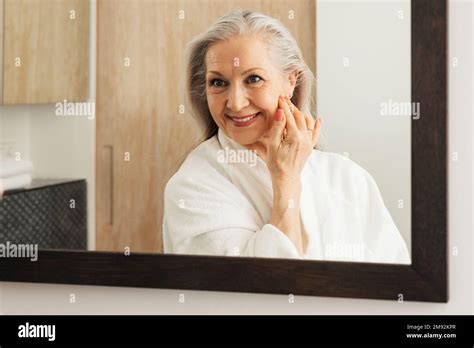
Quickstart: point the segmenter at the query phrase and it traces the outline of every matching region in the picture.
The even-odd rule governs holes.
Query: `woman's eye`
[[[219,79],[214,79],[210,81],[210,85],[213,87],[219,87],[217,88],[225,86],[225,82],[223,80]]]
[[[248,77],[248,81],[251,83],[256,83],[261,81],[262,79],[257,75],[252,75]]]

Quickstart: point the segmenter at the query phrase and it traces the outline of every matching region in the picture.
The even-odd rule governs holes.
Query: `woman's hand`
[[[301,173],[307,160],[319,138],[321,124],[319,119],[314,121],[312,117],[308,115],[304,115],[293,105],[288,97],[279,97],[279,107],[274,117],[272,128],[270,132],[270,137],[267,144],[266,158],[267,166],[270,172],[274,189],[289,189],[300,182]]]
[[[273,201],[272,214],[269,223],[276,227],[286,235],[293,243],[301,256],[306,252],[306,239],[301,230],[300,209],[301,183],[301,174],[307,160],[319,138],[321,123],[319,118],[315,123],[311,116],[302,114],[291,102],[288,97],[279,97],[278,108],[273,120],[272,128],[262,141],[254,145],[253,149],[257,151],[264,159],[270,172],[273,190]]]

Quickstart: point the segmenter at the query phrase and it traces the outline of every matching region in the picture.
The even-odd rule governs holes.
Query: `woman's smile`
[[[230,120],[232,125],[236,127],[245,127],[249,126],[255,122],[260,115],[261,117],[261,112],[257,112],[257,113],[249,115],[241,116],[232,116],[225,114],[226,118]]]

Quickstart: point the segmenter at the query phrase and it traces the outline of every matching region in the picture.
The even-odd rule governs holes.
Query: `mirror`
[[[290,1],[184,1],[103,1],[97,2],[97,18],[89,33],[89,8],[63,7],[51,1],[36,15],[33,0],[17,6],[7,0],[3,17],[7,24],[16,13],[25,19],[14,27],[6,25],[4,34],[5,46],[4,77],[10,81],[1,106],[1,134],[3,198],[0,205],[3,222],[1,240],[11,243],[36,245],[41,249],[54,249],[282,258],[314,260],[411,264],[411,123],[420,117],[420,104],[411,102],[411,54],[410,1],[355,2],[312,0]],[[47,10],[59,12],[64,18],[48,29],[59,38],[64,20],[75,24],[72,34],[83,44],[75,49],[79,71],[68,76],[68,83],[91,88],[88,99],[81,90],[61,95],[48,94],[43,85],[60,85],[60,69],[35,75],[34,67],[22,62],[45,59],[35,48],[15,56],[15,46],[9,37],[30,30],[25,26],[44,17]],[[13,73],[17,70],[29,78],[26,83]],[[70,54],[66,39],[58,44]],[[292,97],[279,102],[279,96]]]

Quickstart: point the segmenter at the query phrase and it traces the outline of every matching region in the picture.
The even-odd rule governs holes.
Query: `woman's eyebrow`
[[[266,71],[262,68],[258,67],[254,67],[254,68],[247,69],[246,71],[242,72],[241,76],[242,75],[244,75],[249,72],[255,70],[259,70]],[[213,73],[218,75],[223,76],[220,72],[216,71],[210,71],[207,73]]]

